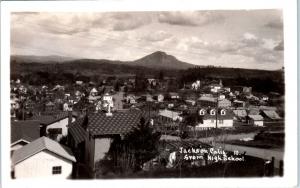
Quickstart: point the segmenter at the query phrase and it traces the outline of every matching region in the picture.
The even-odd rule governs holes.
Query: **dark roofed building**
[[[39,121],[41,126],[41,136],[45,136],[47,135],[53,138],[54,139],[59,141],[63,136],[67,136],[68,132],[67,131],[67,127],[70,123],[75,121],[77,117],[77,114],[74,113],[69,111],[64,111],[62,112],[54,113],[50,115],[45,115],[35,116],[31,119]]]
[[[147,114],[142,111],[138,110],[126,110],[112,113],[111,112],[105,113],[93,113],[89,114],[84,117],[79,119],[71,124],[69,128],[69,132],[68,141],[72,149],[76,156],[77,160],[86,163],[91,173],[95,170],[95,164],[104,158],[106,154],[109,150],[110,146],[114,139],[119,138],[123,138],[127,134],[133,130],[140,122],[141,118]]]
[[[40,137],[40,125],[38,121],[32,121],[29,120],[25,121],[12,121],[11,124],[11,150],[12,152],[18,149],[19,149],[25,145]]]

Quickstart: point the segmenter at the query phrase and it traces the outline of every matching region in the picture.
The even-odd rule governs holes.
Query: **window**
[[[226,112],[223,108],[221,111],[221,115],[225,115],[226,113]]]
[[[216,115],[216,111],[214,109],[210,111],[210,115]]]
[[[62,171],[61,166],[56,166],[52,167],[52,174],[61,174]]]
[[[204,115],[205,113],[205,109],[204,111],[203,109],[199,111],[199,115]]]

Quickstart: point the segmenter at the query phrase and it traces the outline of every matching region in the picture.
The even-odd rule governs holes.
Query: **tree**
[[[102,172],[102,174],[108,173],[107,169],[115,173],[129,173],[135,171],[137,171],[141,169],[144,163],[154,158],[158,153],[158,144],[160,137],[160,133],[156,132],[153,127],[151,127],[149,123],[146,123],[144,118],[141,118],[139,125],[130,133],[121,140],[121,137],[115,138],[105,159],[99,163],[101,167],[98,169],[106,169],[106,172]],[[110,168],[105,168],[109,163]]]
[[[128,140],[128,141],[132,147],[134,154],[135,160],[135,164],[134,168],[135,170],[139,170],[145,162],[146,162],[155,157],[158,153],[158,142],[160,138],[160,133],[154,131],[154,129],[150,126],[149,122],[147,123],[146,123],[144,118],[141,118],[140,123],[137,128],[134,129],[132,133],[127,136],[126,140]]]

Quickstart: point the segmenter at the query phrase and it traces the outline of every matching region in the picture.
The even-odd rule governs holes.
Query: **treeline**
[[[226,68],[207,66],[209,67],[198,67],[185,70],[180,76],[181,83],[193,82],[196,80],[206,81],[210,81],[214,80],[218,81],[222,78],[223,85],[228,87],[237,86],[245,86],[252,87],[254,91],[266,93],[267,92],[277,92],[283,95],[285,86],[284,83],[284,71],[282,70],[273,71],[261,70],[246,69],[232,68]]]
[[[104,78],[113,77],[119,79],[119,78],[134,77],[145,82],[145,78],[150,75],[153,78],[157,78],[161,80],[167,77],[174,77],[177,81],[172,85],[177,88],[172,88],[172,90],[181,89],[185,84],[200,80],[206,82],[214,80],[218,81],[222,79],[224,85],[230,87],[239,85],[252,87],[254,91],[266,93],[271,91],[283,94],[284,92],[284,74],[283,70],[274,71],[231,68],[226,68],[209,66],[205,67],[198,67],[182,70],[163,69],[161,70],[137,66],[132,66],[123,64],[113,63],[109,61],[97,62],[97,63],[90,60],[77,60],[66,63],[53,63],[49,64],[33,63],[11,62],[11,79],[15,79],[19,78],[31,85],[54,84],[64,84],[73,83],[77,80],[81,80],[85,82],[93,81],[94,82],[98,82]],[[145,84],[141,83],[142,88]]]

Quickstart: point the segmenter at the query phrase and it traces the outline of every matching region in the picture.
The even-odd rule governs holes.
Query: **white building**
[[[193,90],[197,90],[200,89],[200,84],[201,86],[200,81],[200,80],[195,81],[197,82],[192,83],[192,88]]]
[[[73,166],[73,162],[76,162],[76,160],[72,153],[69,149],[50,139],[46,137],[41,137],[17,150],[13,153],[12,160],[12,168],[13,174],[15,179],[24,178],[56,178],[63,179],[70,178],[72,174]]]
[[[256,126],[264,126],[263,119],[264,118],[260,115],[248,115],[248,120],[249,118],[248,123]]]
[[[113,96],[107,93],[103,96],[102,102],[103,100],[103,106],[104,108],[108,108],[109,105],[112,109],[114,107]]]
[[[200,109],[199,112],[199,116],[202,117],[202,122],[199,123],[195,128],[199,130],[204,129],[216,128],[217,125],[217,128],[232,128],[233,126],[233,115],[230,111],[230,110],[225,109],[221,109],[217,110],[213,108],[211,109]]]
[[[35,117],[34,120],[36,120],[40,121],[40,124],[43,130],[46,130],[41,134],[44,134],[40,136],[46,135],[51,136],[56,136],[56,138],[55,139],[59,141],[63,136],[67,136],[68,132],[68,127],[67,129],[68,124],[75,121],[76,119],[76,117],[72,112],[68,111],[69,112],[64,112],[54,115],[43,115]]]

